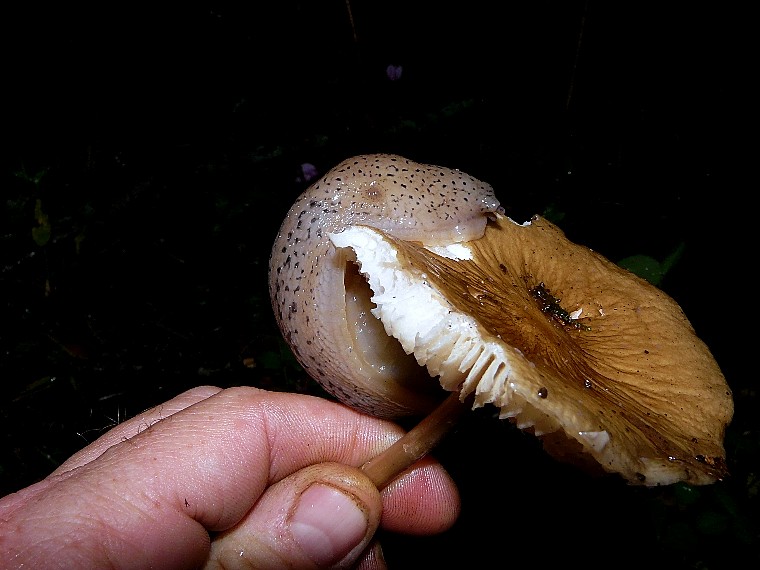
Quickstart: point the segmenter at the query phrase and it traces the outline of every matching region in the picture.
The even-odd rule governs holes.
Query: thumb
[[[349,567],[358,561],[372,539],[380,521],[382,506],[380,493],[371,481],[357,468],[335,463],[322,463],[303,468],[269,487],[249,512],[236,526],[213,538],[208,568],[338,568]]]

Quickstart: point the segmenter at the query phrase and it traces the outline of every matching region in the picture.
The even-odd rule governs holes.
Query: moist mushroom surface
[[[402,412],[421,413],[449,391],[474,397],[474,406],[492,405],[520,428],[534,432],[554,456],[620,474],[631,484],[710,483],[727,476],[723,438],[733,413],[732,393],[707,346],[698,337],[678,304],[662,291],[587,248],[568,241],[560,229],[539,216],[522,225],[503,215],[489,185],[456,171],[417,163],[391,155],[369,155],[350,159],[326,175],[293,206],[273,249],[270,288],[277,318],[296,355],[312,375],[341,400],[369,412],[392,416]],[[381,193],[390,168],[390,188],[404,187],[403,195],[439,220],[478,220],[477,230],[437,233],[436,221],[420,233],[396,232],[394,226],[378,224],[353,204],[357,186]],[[327,223],[324,218],[334,214],[336,190],[351,192],[350,218],[338,216],[338,223]],[[312,220],[320,217],[318,242],[309,231],[296,240],[290,228],[295,220]],[[347,168],[353,180],[357,167],[377,169],[380,178],[346,183]],[[479,191],[444,198],[451,185]],[[381,374],[370,378],[363,360],[393,379],[387,384]],[[295,289],[305,292],[295,306],[287,303]],[[462,202],[471,207],[461,216]],[[378,389],[367,385],[380,379]],[[291,272],[296,260],[300,271]]]

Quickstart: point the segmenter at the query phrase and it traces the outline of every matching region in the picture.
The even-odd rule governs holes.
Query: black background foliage
[[[472,0],[466,3],[320,0],[168,8],[127,4],[74,7],[57,4],[4,8],[2,201],[0,213],[0,495],[36,481],[116,423],[197,384],[242,385],[323,395],[293,362],[274,323],[266,288],[267,256],[281,219],[306,185],[300,165],[311,162],[321,174],[350,155],[383,151],[461,169],[491,183],[510,217],[520,222],[539,212],[555,220],[569,237],[616,261],[639,253],[661,261],[682,246],[681,255],[659,285],[678,301],[719,362],[734,393],[737,414],[725,438],[732,478],[708,488],[632,489],[615,480],[593,480],[544,456],[536,440],[483,411],[470,415],[436,452],[460,485],[464,509],[456,527],[438,537],[382,537],[391,567],[444,563],[462,555],[474,565],[511,564],[527,553],[534,561],[633,566],[654,560],[685,568],[721,568],[741,559],[757,560],[758,427],[756,373],[749,373],[750,351],[742,331],[755,320],[750,273],[755,242],[750,236],[753,188],[739,173],[752,157],[747,88],[752,84],[746,17],[723,4],[588,1],[501,3]],[[387,65],[402,66],[401,78],[392,82],[386,74]]]

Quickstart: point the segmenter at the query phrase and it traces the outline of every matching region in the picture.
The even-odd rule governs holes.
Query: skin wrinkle
[[[264,436],[263,438],[267,446],[264,455],[271,458],[269,469],[269,481],[279,481],[284,475],[279,474],[277,455],[273,450],[278,449],[277,436],[280,432],[270,427],[270,423],[273,417],[282,415],[282,409],[278,407],[273,407],[266,404],[258,403],[256,406],[252,406],[251,417],[256,421],[260,422]],[[288,424],[293,423],[288,420]]]
[[[378,433],[377,428],[371,426],[374,419],[366,419],[362,416],[354,422],[347,423],[330,414],[309,416],[302,411],[307,409],[305,403],[297,410],[290,406],[275,405],[271,403],[261,406],[257,403],[251,406],[250,414],[256,422],[260,423],[269,447],[265,452],[271,459],[269,480],[271,485],[294,471],[309,465],[325,455],[325,450],[331,446],[322,439],[324,434],[339,431],[349,434],[350,438],[339,450],[334,450],[329,458],[325,459],[358,467],[372,457],[388,447],[402,435],[402,430],[390,422],[386,423],[393,431],[393,435],[387,435],[386,432]],[[302,460],[295,464],[290,463],[283,465],[280,461],[281,456],[277,451],[281,446],[268,424],[273,420],[278,425],[291,425],[300,430],[307,428],[314,433],[313,437],[305,437],[302,442],[307,452],[298,457]],[[363,441],[372,442],[368,452],[361,452]],[[320,403],[334,404],[315,397]],[[275,434],[288,431],[280,429]],[[353,417],[354,412],[346,407]],[[307,417],[305,426],[302,417]],[[284,459],[293,460],[283,455]]]
[[[203,566],[203,570],[222,570],[228,568],[225,560],[231,560],[230,569],[239,570],[246,568],[257,568],[244,553],[249,552],[255,552],[256,561],[259,565],[258,568],[285,568],[290,567],[283,551],[275,548],[275,544],[260,540],[257,536],[248,534],[245,539],[245,544],[234,547],[227,543],[220,552],[219,543],[212,543],[207,563]]]
[[[17,510],[25,508],[28,503],[39,501],[38,497],[47,491],[55,482],[55,477],[51,477],[43,480],[4,498],[3,509],[0,519],[0,523],[7,524],[13,517]]]
[[[184,515],[189,515],[185,500],[193,511],[191,516],[210,530],[218,532],[226,530],[234,525],[246,513],[241,506],[250,503],[250,497],[257,496],[266,488],[267,482],[264,477],[252,479],[247,476],[250,469],[250,458],[264,456],[255,438],[245,438],[245,429],[235,429],[235,424],[241,422],[248,423],[240,410],[231,408],[229,413],[220,418],[216,417],[210,418],[213,432],[203,428],[209,423],[191,416],[186,419],[203,437],[209,439],[212,445],[197,442],[197,438],[193,438],[187,445],[191,453],[195,448],[206,449],[213,449],[214,453],[195,460],[194,478],[186,482],[184,473],[176,473],[175,477],[184,484],[169,486],[178,489],[207,488],[207,481],[215,480],[223,485],[226,490],[216,492],[211,501],[213,507],[211,512],[207,509],[199,511],[197,505],[209,504],[209,499],[202,498],[209,492],[194,498],[189,494],[175,494],[173,502]],[[222,441],[224,439],[224,445],[213,446],[214,441]],[[235,482],[245,480],[247,485],[240,485]],[[225,477],[219,478],[220,472]]]
[[[23,549],[18,550],[11,559],[16,559],[20,556],[24,555],[26,551],[47,550],[53,553],[55,559],[61,563],[65,563],[72,566],[78,565],[80,559],[87,561],[92,560],[94,554],[102,554],[95,559],[100,560],[108,561],[107,569],[114,567],[105,551],[105,545],[99,543],[93,548],[91,544],[85,547],[86,541],[80,541],[76,549],[69,548],[72,543],[78,542],[70,536],[79,529],[72,528],[68,520],[66,526],[61,526],[59,532],[67,534],[63,541],[58,534],[52,534],[42,537],[37,541],[32,544],[25,545]],[[74,555],[72,558],[72,551]]]
[[[57,534],[53,535],[49,534],[43,536],[31,535],[36,539],[32,543],[24,544],[22,548],[17,545],[12,549],[8,549],[8,554],[11,554],[7,561],[16,560],[24,555],[25,551],[36,551],[43,547],[47,542],[56,545]],[[0,535],[0,546],[3,546],[3,553],[8,547],[2,543],[7,541],[3,537],[25,532],[25,526],[35,526],[35,524],[45,524],[45,517],[32,517],[11,529],[4,530]],[[12,517],[8,516],[3,518],[3,525],[0,525],[0,529],[9,524]],[[64,528],[61,524],[53,527],[59,532]],[[55,550],[59,551],[63,549],[65,545],[58,544]]]
[[[29,527],[41,526],[58,530],[57,534],[43,536],[40,541],[26,546],[25,550],[47,549],[43,546],[46,542],[57,546],[53,550],[59,553],[56,559],[75,566],[77,560],[90,560],[108,561],[108,569],[121,567],[112,561],[112,553],[127,550],[130,554],[128,558],[132,561],[139,557],[144,545],[138,537],[123,533],[121,528],[113,523],[125,521],[124,512],[130,511],[130,524],[134,516],[145,521],[156,522],[156,517],[149,514],[148,510],[131,501],[126,501],[117,493],[112,495],[112,489],[94,485],[87,488],[89,495],[95,494],[100,508],[93,512],[88,510],[78,511],[53,512],[26,522]],[[67,488],[61,490],[56,487],[51,492],[59,495],[63,492],[77,494],[78,490]],[[112,538],[108,541],[87,539],[92,536]],[[82,486],[82,481],[76,480],[68,482],[75,487]],[[148,522],[139,525],[148,528]],[[119,485],[114,485],[115,490],[119,490]],[[62,524],[55,522],[60,517]],[[48,523],[41,520],[47,517]]]
[[[104,556],[114,552],[122,553],[126,549],[133,554],[127,557],[131,562],[144,551],[146,534],[155,540],[157,536],[165,535],[166,528],[190,527],[194,538],[190,541],[193,551],[200,555],[199,559],[206,558],[210,547],[210,537],[205,527],[194,517],[190,517],[183,509],[184,501],[179,501],[164,489],[165,481],[159,471],[146,478],[163,484],[152,486],[149,481],[139,489],[136,495],[134,490],[125,497],[122,492],[123,487],[115,478],[110,481],[112,489],[99,488],[100,504],[111,505],[111,509],[99,510],[97,522],[103,530],[95,531],[95,536],[119,537],[114,543],[120,546],[104,548]],[[173,543],[167,535],[161,542],[170,547]],[[130,528],[144,529],[139,533],[129,533]],[[176,524],[167,525],[167,514]],[[118,471],[125,477],[130,477],[129,473]],[[136,496],[141,497],[143,501],[134,501]],[[120,527],[116,522],[122,522],[125,528]],[[158,535],[154,535],[151,529],[156,529]],[[173,545],[179,550],[182,545]],[[130,512],[129,516],[125,518],[125,512]],[[80,480],[77,484],[87,483]],[[94,486],[90,485],[87,487],[92,490]],[[184,534],[189,535],[187,529]],[[112,532],[106,532],[110,528]]]
[[[110,567],[115,568],[120,566],[112,560],[112,552],[121,552],[126,549],[132,553],[131,560],[139,559],[142,548],[140,537],[122,533],[116,522],[123,520],[121,516],[104,516],[104,511],[98,511],[95,517],[89,518],[88,532],[96,536],[107,537],[120,537],[119,540],[112,539],[107,542],[96,542],[100,555],[95,559],[108,561]],[[141,518],[155,520],[155,517],[149,515],[144,509],[139,509],[136,505],[121,500],[121,504],[125,507],[133,506]],[[102,499],[113,505],[107,495],[101,494]],[[121,547],[114,548],[113,543],[121,542]],[[119,513],[120,509],[114,509]]]
[[[226,437],[227,445],[218,449],[216,454],[196,463],[199,467],[196,479],[202,480],[201,487],[205,487],[205,480],[219,480],[219,473],[225,475],[222,479],[230,490],[222,493],[218,493],[214,500],[222,505],[217,507],[218,516],[213,520],[207,513],[203,518],[203,526],[217,532],[226,530],[235,524],[234,520],[224,520],[236,518],[235,511],[241,516],[245,514],[239,506],[250,502],[250,496],[258,496],[266,487],[266,481],[260,478],[255,486],[252,480],[245,486],[235,484],[235,480],[245,480],[250,469],[249,463],[245,458],[260,456],[260,446],[255,445],[256,441],[242,436],[246,431],[241,424],[248,423],[243,414],[236,410],[231,414],[214,419],[213,429],[218,430],[218,433],[205,433],[211,439]],[[194,511],[194,518],[198,521],[199,515],[192,506],[200,502],[188,496],[176,496],[176,502],[186,514],[188,509],[185,505],[185,499]],[[236,440],[230,442],[230,433]],[[242,429],[235,429],[239,424]],[[208,446],[200,445],[198,447],[203,448]],[[192,442],[191,447],[197,447]]]
[[[114,485],[113,496],[122,498],[117,505],[113,500],[115,515],[109,516],[101,511],[101,523],[104,528],[110,527],[114,532],[107,534],[96,534],[96,536],[106,536],[119,537],[119,547],[106,549],[106,553],[120,552],[119,558],[125,558],[122,553],[125,546],[134,554],[126,557],[132,563],[135,557],[145,551],[145,537],[149,535],[151,542],[162,544],[164,548],[173,546],[175,551],[193,551],[197,556],[199,561],[207,557],[210,547],[210,536],[207,530],[209,526],[201,523],[196,517],[192,517],[183,510],[184,501],[177,500],[161,486],[154,487],[149,484],[140,488],[136,496],[134,489],[131,496],[123,497],[119,494],[120,485]],[[186,537],[185,544],[176,544],[166,532],[170,529],[172,534]],[[120,521],[126,523],[123,529],[108,521]],[[133,510],[132,516],[125,518],[124,508]],[[163,483],[160,474],[150,477]],[[135,496],[142,497],[143,501],[134,501]],[[130,532],[130,529],[140,529],[140,533]],[[104,494],[103,497],[107,502],[109,495]],[[167,524],[168,519],[174,521],[174,524]]]
[[[160,436],[146,430],[105,450],[99,458],[101,463],[114,465],[114,472],[118,473],[122,479],[142,480],[146,483],[140,489],[138,496],[142,498],[147,509],[165,508],[165,503],[161,501],[164,496],[164,477],[168,476],[175,479],[184,475],[153,470],[161,468],[156,466],[158,461],[153,441],[146,441],[146,439],[160,440]],[[145,464],[141,464],[139,469],[134,468],[129,462],[130,456],[137,454],[143,454],[147,451],[151,456]],[[173,450],[162,450],[162,460],[166,461],[170,458],[182,456]],[[121,496],[122,485],[118,484],[117,479],[112,479],[112,493],[116,496]],[[80,477],[89,477],[91,468],[89,464],[79,468]],[[124,445],[133,447],[129,452],[124,453]],[[138,506],[134,501],[130,501],[131,506]],[[152,467],[154,469],[144,469],[145,465]],[[168,501],[172,505],[177,504],[176,501]],[[155,480],[162,484],[154,485]],[[108,494],[103,496],[108,499]],[[157,426],[159,422],[152,424]],[[81,483],[81,478],[77,481]]]

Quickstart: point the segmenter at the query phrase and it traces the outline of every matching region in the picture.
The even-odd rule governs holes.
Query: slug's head
[[[425,245],[442,245],[474,239],[483,235],[488,213],[499,211],[500,206],[491,186],[459,170],[418,163],[398,155],[373,154],[354,157],[346,160],[331,170],[308,190],[299,201],[302,205],[306,199],[311,213],[310,223],[316,223],[334,232],[356,225],[365,225],[382,230],[398,239],[421,242]]]

